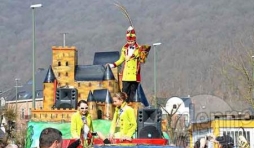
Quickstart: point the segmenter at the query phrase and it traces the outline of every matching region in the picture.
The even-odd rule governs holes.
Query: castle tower
[[[113,102],[109,91],[107,91],[106,98],[105,99],[105,103],[104,114],[103,119],[108,120],[112,120],[113,118],[114,109],[112,103]]]
[[[50,66],[46,75],[44,82],[43,97],[44,95],[43,102],[43,108],[44,110],[48,110],[52,109],[53,105],[54,107],[55,99],[56,85],[56,79],[51,66]]]
[[[59,87],[64,86],[74,86],[75,67],[78,63],[77,51],[75,47],[71,47],[65,46],[66,47],[58,46],[60,47],[53,46],[52,49],[52,68],[55,74],[58,84]]]
[[[98,119],[97,108],[97,106],[92,93],[90,90],[87,98],[87,99],[89,110],[90,115],[91,113],[92,119]]]
[[[109,65],[107,65],[105,71],[103,78],[103,84],[104,88],[106,88],[110,91],[108,92],[112,92],[115,93],[120,91],[119,88],[118,82],[115,78],[113,73]]]

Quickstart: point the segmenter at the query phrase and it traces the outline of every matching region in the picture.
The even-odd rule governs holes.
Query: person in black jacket
[[[216,137],[216,139],[215,139],[218,144],[219,144],[219,148],[233,148],[234,146],[234,142],[233,138],[228,135],[223,134],[225,135]]]

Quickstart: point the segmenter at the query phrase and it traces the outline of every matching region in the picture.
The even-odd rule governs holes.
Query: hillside
[[[220,63],[220,57],[221,51],[234,45],[234,43],[241,39],[246,40],[253,34],[254,18],[254,1],[250,0],[245,0],[244,3],[238,0],[216,0],[212,1],[194,0],[141,0],[137,1],[129,0],[119,0],[127,9],[131,17],[135,27],[139,44],[150,44],[161,41],[162,45],[156,47],[158,56],[157,77],[159,97],[166,93],[167,96],[174,95],[185,96],[190,95],[207,94],[218,95],[216,94],[221,88],[221,80],[216,68]],[[94,53],[101,51],[115,51],[120,50],[125,41],[125,32],[129,25],[127,20],[111,0],[63,0],[59,1],[45,0],[29,0],[25,1],[14,0],[10,1],[2,1],[0,4],[0,53],[0,90],[5,90],[15,85],[15,77],[21,78],[22,83],[28,81],[32,76],[32,15],[30,7],[31,4],[42,3],[44,7],[36,9],[36,62],[37,68],[48,68],[51,63],[51,46],[58,46],[62,45],[62,33],[68,33],[66,37],[66,45],[71,46],[76,46],[79,51],[79,65],[92,64]],[[153,48],[147,62],[142,68],[142,72],[143,76],[142,85],[147,94],[152,94],[153,86]]]

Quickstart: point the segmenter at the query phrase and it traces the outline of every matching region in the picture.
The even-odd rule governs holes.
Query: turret
[[[53,105],[54,107],[55,99],[55,94],[57,86],[56,86],[57,84],[56,79],[51,66],[50,66],[48,70],[45,78],[44,81],[43,96],[44,96],[43,101],[43,109],[46,110],[52,109]]]
[[[87,99],[89,110],[90,115],[91,113],[92,119],[98,119],[97,108],[96,102],[91,91],[90,90],[87,98]]]
[[[105,89],[106,87],[109,91],[114,93],[119,92],[119,87],[118,82],[115,78],[113,73],[109,65],[107,65],[105,71],[103,78],[103,85]]]
[[[104,115],[103,119],[110,120],[114,119],[113,118],[113,113],[114,109],[112,103],[113,102],[109,91],[107,91],[105,101]]]

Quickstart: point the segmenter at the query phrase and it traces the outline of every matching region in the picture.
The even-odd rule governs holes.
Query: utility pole
[[[16,114],[18,111],[17,112],[18,108],[17,105],[18,95],[18,87],[23,87],[18,85],[18,81],[21,80],[19,78],[15,78],[16,86],[15,84],[16,94],[16,103],[15,101]]]

